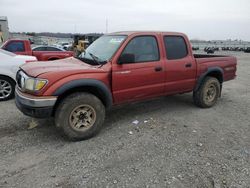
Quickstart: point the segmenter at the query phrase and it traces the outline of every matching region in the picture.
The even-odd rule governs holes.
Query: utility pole
[[[77,30],[76,25],[75,23],[74,25],[74,32],[76,33]]]
[[[108,19],[106,17],[106,33],[108,33]]]

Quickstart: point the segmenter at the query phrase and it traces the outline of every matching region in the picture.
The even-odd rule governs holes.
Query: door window
[[[180,59],[181,59],[187,56],[188,54],[186,43],[183,37],[179,36],[165,36],[164,38],[164,42],[166,51],[167,59],[171,60]]]
[[[156,38],[152,36],[140,36],[132,39],[127,45],[122,53],[122,55],[126,54],[130,54],[134,56],[134,60],[135,59],[133,63],[146,62],[158,61],[159,59],[159,51],[157,43]]]

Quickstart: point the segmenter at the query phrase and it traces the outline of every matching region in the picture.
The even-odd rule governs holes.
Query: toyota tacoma
[[[194,104],[202,108],[208,108],[213,106],[221,95],[223,82],[236,78],[236,67],[237,61],[235,57],[227,56],[193,54],[191,45],[186,35],[181,33],[171,32],[118,32],[104,35],[91,44],[78,58],[73,57],[51,62],[32,63],[23,65],[17,73],[16,102],[17,107],[26,115],[38,118],[43,118],[54,117],[56,126],[60,128],[71,140],[81,140],[89,138],[98,133],[103,124],[105,117],[105,111],[114,105],[116,105],[149,99],[162,96],[193,92],[193,98]]]

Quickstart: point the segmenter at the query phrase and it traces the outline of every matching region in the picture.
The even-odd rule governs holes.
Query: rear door
[[[142,99],[146,99],[147,98],[164,94],[164,81],[165,77],[164,70],[164,61],[161,60],[160,50],[158,41],[157,36],[151,35],[147,35],[143,36],[136,36],[128,41],[125,47],[120,55],[127,54],[131,54],[135,57],[134,62],[130,62],[123,64],[119,65],[117,61],[113,64],[112,77],[112,83],[113,95],[115,103],[120,103]]]
[[[196,64],[189,46],[186,44],[189,44],[187,40],[182,36],[177,36],[165,35],[167,36],[163,36],[163,41],[165,49],[165,55],[166,73],[165,78],[166,76],[166,85],[165,90],[166,94],[172,94],[184,92],[188,91],[192,91],[195,84],[196,72]]]

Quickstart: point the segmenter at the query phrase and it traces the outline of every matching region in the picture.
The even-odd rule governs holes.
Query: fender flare
[[[74,80],[66,83],[64,84],[56,90],[53,94],[53,96],[59,96],[72,89],[82,87],[92,87],[96,88],[100,93],[101,91],[102,96],[101,100],[104,102],[106,107],[109,108],[111,107],[113,102],[112,97],[112,95],[110,91],[106,85],[102,82],[98,80],[94,79],[77,79],[79,80]]]
[[[208,69],[205,73],[201,74],[202,75],[198,78],[194,91],[197,91],[201,85],[203,80],[204,80],[206,76],[207,76],[211,73],[219,73],[221,75],[221,79],[219,79],[219,81],[221,85],[222,88],[223,79],[223,75],[224,73],[222,68],[218,67],[210,67],[212,68],[208,68]]]

